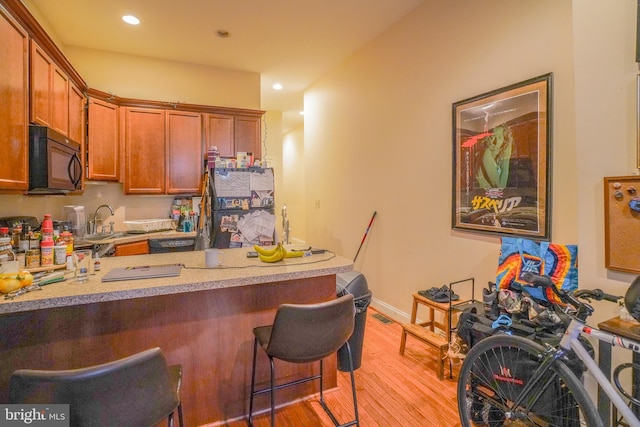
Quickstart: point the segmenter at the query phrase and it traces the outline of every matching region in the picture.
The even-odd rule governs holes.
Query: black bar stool
[[[180,427],[184,427],[180,391],[182,372],[181,365],[168,366],[160,349],[156,347],[122,359],[103,364],[78,369],[53,371],[24,369],[15,371],[10,378],[9,393],[10,404],[70,404],[70,425],[82,427],[89,426],[103,427],[142,426],[155,426],[167,418],[169,427],[173,426],[173,414],[177,408]]]
[[[354,298],[351,293],[337,299],[315,304],[283,304],[278,308],[273,325],[254,328],[254,348],[248,423],[252,427],[253,399],[255,395],[270,392],[271,425],[275,426],[275,390],[315,380],[320,380],[320,404],[336,426],[343,427],[359,424],[353,362],[348,340],[353,333],[355,313]],[[323,393],[323,359],[338,351],[343,345],[347,348],[349,363],[355,419],[341,425],[325,403]],[[293,363],[301,363],[320,362],[320,374],[278,385],[275,384],[275,371],[274,358]],[[255,390],[255,381],[257,350],[258,345],[265,351],[270,361],[270,387],[260,390]]]

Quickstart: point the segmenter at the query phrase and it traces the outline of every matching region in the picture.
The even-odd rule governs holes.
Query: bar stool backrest
[[[332,354],[342,347],[352,334],[354,329],[355,308],[353,295],[348,294],[339,298],[325,302],[314,304],[282,304],[277,311],[266,351],[269,356],[295,363],[304,363],[319,360]]]
[[[159,348],[153,348],[134,355],[108,363],[79,369],[54,371],[38,370],[16,370],[10,378],[9,398],[11,403],[22,404],[70,404],[70,426],[154,426],[161,422],[178,407],[179,401],[176,386],[172,381],[164,356]]]

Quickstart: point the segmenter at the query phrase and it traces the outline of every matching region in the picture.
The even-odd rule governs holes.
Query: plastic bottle
[[[98,253],[95,253],[94,258],[95,256],[94,267],[94,272],[96,271],[100,271],[101,267],[101,264]]]
[[[50,214],[45,214],[41,226],[41,231],[42,239],[51,238],[53,239],[53,235],[54,233],[52,220]]]
[[[41,241],[40,246],[40,251],[41,259],[40,266],[50,266],[54,265],[54,243],[53,238],[47,237]]]
[[[65,244],[66,246],[66,255],[68,256],[72,255],[74,247],[74,241],[73,234],[69,231],[66,228],[60,235],[59,244]]]

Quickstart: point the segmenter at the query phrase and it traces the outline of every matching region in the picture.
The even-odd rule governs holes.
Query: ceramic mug
[[[224,259],[224,255],[221,250],[214,248],[205,249],[205,263],[207,267],[212,268],[218,267],[219,265],[223,263]]]

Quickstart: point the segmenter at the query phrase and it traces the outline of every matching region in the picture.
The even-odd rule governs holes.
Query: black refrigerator
[[[275,240],[275,228],[276,220],[274,212],[274,177],[272,168],[216,168],[211,170],[209,181],[212,198],[212,206],[210,230],[210,237],[211,247],[220,248],[231,248],[248,247],[258,244],[262,246],[273,245]]]

